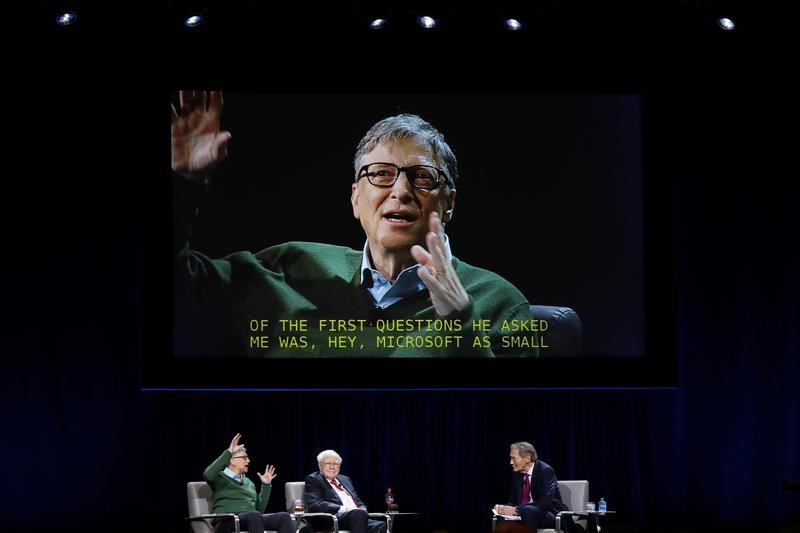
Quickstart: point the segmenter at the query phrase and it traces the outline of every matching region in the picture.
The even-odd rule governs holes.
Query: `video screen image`
[[[163,272],[172,279],[173,295],[168,356],[184,365],[192,361],[230,359],[274,362],[278,369],[297,361],[361,361],[420,369],[425,360],[525,360],[527,365],[546,360],[646,359],[645,180],[641,94],[635,93],[569,94],[524,94],[292,93],[222,91],[174,91],[172,133],[172,272],[166,263]]]

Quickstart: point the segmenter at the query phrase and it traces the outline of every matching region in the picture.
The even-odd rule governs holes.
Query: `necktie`
[[[356,505],[358,505],[358,502],[354,496],[340,483],[338,479],[334,479],[333,484],[340,490],[344,492],[351,497],[351,498]]]
[[[521,505],[527,505],[530,501],[530,475],[525,473],[523,488],[523,492],[521,501]]]

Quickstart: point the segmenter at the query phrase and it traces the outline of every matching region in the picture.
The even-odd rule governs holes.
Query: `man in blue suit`
[[[381,521],[369,519],[366,505],[359,498],[349,477],[340,474],[342,458],[335,450],[326,450],[317,455],[319,471],[309,475],[305,480],[304,496],[308,512],[322,512],[337,515],[340,529],[348,529],[352,533],[386,533],[386,523]]]
[[[568,510],[568,506],[563,503],[555,473],[552,467],[539,459],[536,451],[533,445],[527,442],[517,442],[510,446],[509,458],[513,471],[510,495],[508,503],[495,505],[495,511],[500,515],[518,515],[525,526],[535,531],[539,528],[555,528],[555,515],[560,511]],[[572,520],[565,516],[565,525],[568,532],[573,530]]]

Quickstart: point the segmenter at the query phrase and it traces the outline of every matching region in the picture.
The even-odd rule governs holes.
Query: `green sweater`
[[[220,259],[212,259],[190,248],[187,242],[189,223],[176,231],[175,304],[175,353],[179,356],[245,355],[251,357],[451,357],[538,356],[538,339],[526,299],[511,283],[496,274],[452,258],[452,264],[471,301],[466,309],[447,317],[437,317],[427,289],[408,296],[384,309],[377,309],[367,289],[361,283],[362,251],[334,245],[306,242],[290,242],[274,246],[257,253],[237,252]],[[189,220],[195,208],[189,206],[182,211]]]
[[[257,495],[254,483],[244,475],[241,483],[227,476],[224,472],[231,458],[231,453],[226,449],[218,458],[205,469],[204,478],[212,489],[213,513],[239,513],[247,511],[257,511],[264,514],[272,488],[271,484],[262,484],[260,491]]]

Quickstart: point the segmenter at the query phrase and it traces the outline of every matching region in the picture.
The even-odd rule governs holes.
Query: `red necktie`
[[[525,505],[529,503],[530,499],[530,476],[526,472],[523,487],[523,492],[522,496],[521,505]]]
[[[358,505],[358,502],[354,496],[340,483],[338,479],[334,479],[332,482],[338,489],[344,492],[350,496],[355,504]]]

